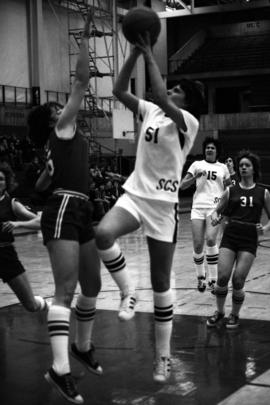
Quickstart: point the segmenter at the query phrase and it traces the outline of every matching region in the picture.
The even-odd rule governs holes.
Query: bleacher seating
[[[269,34],[261,34],[259,35],[252,35],[228,37],[213,37],[207,38],[204,44],[198,49],[197,49],[189,59],[183,62],[177,73],[185,74],[190,73],[226,71],[231,71],[247,69],[256,69],[269,68],[270,64],[270,47]]]

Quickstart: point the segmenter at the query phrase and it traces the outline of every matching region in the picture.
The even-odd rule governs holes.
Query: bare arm
[[[139,99],[129,91],[129,82],[132,71],[139,56],[141,52],[137,48],[133,48],[128,58],[124,64],[120,72],[113,89],[113,93],[115,97],[125,105],[125,106],[136,114],[138,113],[138,107]]]
[[[223,185],[224,183],[224,189],[227,189],[225,188],[232,185],[232,183],[231,178],[224,180]]]
[[[74,136],[74,127],[77,115],[81,105],[89,80],[89,40],[90,26],[92,22],[93,16],[92,10],[90,10],[87,16],[83,31],[80,47],[80,52],[77,61],[76,65],[75,76],[72,86],[70,95],[68,101],[63,110],[56,125],[57,134],[60,138],[69,139]]]
[[[47,190],[51,183],[51,177],[50,177],[48,172],[47,169],[44,169],[40,175],[35,185],[35,189],[39,192],[41,192]]]
[[[144,57],[149,73],[154,102],[176,123],[177,127],[185,131],[187,130],[183,115],[180,108],[172,101],[169,98],[167,94],[167,90],[166,86],[162,77],[158,66],[154,58],[151,47],[149,35],[146,35],[145,38],[140,37],[138,46],[143,53]]]
[[[192,185],[192,184],[196,182],[196,179],[204,175],[206,175],[206,171],[205,170],[203,171],[198,171],[194,177],[189,171],[182,180],[180,185],[180,189],[182,190],[186,189]]]
[[[270,227],[270,194],[268,190],[266,188],[265,192],[264,205],[264,209],[267,215],[268,219],[267,223],[264,225],[261,224],[257,224],[257,230],[259,234],[263,234],[268,231],[269,231]]]
[[[180,189],[183,190],[184,190],[188,188],[193,184],[195,183],[196,179],[191,173],[187,173],[183,179],[182,180],[180,184]]]
[[[28,210],[24,205],[19,202],[15,200],[12,200],[12,209],[14,213],[19,219],[19,221],[7,221],[2,224],[2,229],[9,232],[12,232],[13,230],[21,227],[33,230],[39,230],[40,228],[40,215],[38,215]]]
[[[219,224],[221,222],[222,218],[222,214],[226,208],[228,204],[229,198],[229,189],[226,189],[223,194],[216,208],[213,212],[211,216],[211,222],[213,226],[215,226]]]

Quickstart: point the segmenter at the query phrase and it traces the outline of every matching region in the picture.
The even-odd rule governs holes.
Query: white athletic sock
[[[193,259],[195,267],[197,277],[204,277],[206,276],[205,272],[204,259],[204,254],[203,252],[196,254],[198,253],[193,252]]]
[[[126,294],[131,291],[135,291],[134,285],[131,282],[126,265],[125,258],[120,249],[119,245],[115,242],[109,249],[103,250],[98,250],[101,259],[119,288],[124,295],[128,295]]]
[[[48,312],[48,327],[53,357],[53,369],[57,374],[62,375],[70,372],[69,356],[68,351],[69,330],[70,318],[70,309],[62,306],[56,305],[51,305]]]
[[[216,282],[217,278],[217,269],[219,250],[217,245],[216,245],[213,246],[206,246],[206,257],[208,268],[208,277],[209,281],[215,280]]]
[[[223,287],[216,284],[215,289],[215,293],[216,299],[217,309],[219,313],[224,313],[224,308],[226,299],[228,292],[228,286],[225,286]]]
[[[236,290],[237,289],[233,288],[232,295],[232,314],[239,316],[239,313],[244,301],[245,297],[245,293],[244,289],[240,289]]]
[[[78,296],[75,309],[76,325],[75,338],[75,342],[76,346],[79,351],[85,352],[89,350],[91,345],[91,340],[94,323],[95,314],[96,310],[96,297],[86,297],[82,293]]]
[[[154,308],[155,330],[155,348],[157,357],[170,357],[170,344],[172,332],[173,320],[173,299],[172,290],[170,289],[164,292],[153,292],[154,297]]]

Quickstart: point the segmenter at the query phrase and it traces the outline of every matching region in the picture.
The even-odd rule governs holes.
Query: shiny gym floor
[[[192,245],[189,215],[189,200],[182,205],[178,239],[172,274],[172,286],[175,293],[175,313],[172,346],[173,375],[167,385],[160,385],[152,381],[153,337],[152,296],[148,269],[149,261],[145,239],[140,231],[122,238],[120,242],[127,259],[129,270],[136,281],[139,301],[135,318],[127,323],[118,322],[117,315],[119,293],[107,271],[102,266],[103,287],[98,299],[94,336],[96,355],[104,370],[103,376],[95,376],[84,370],[80,363],[71,357],[72,372],[78,382],[78,388],[87,405],[240,405],[270,405],[270,234],[260,241],[257,257],[246,283],[246,300],[241,312],[241,323],[238,330],[228,331],[224,326],[212,329],[206,328],[206,318],[215,311],[215,297],[208,291],[200,294],[196,288],[196,280],[192,260]],[[44,374],[51,363],[51,357],[45,313],[28,313],[22,307],[6,285],[0,284],[0,405],[63,405],[68,403],[53,390],[44,379]],[[21,232],[16,238],[16,247],[20,258],[25,266],[35,294],[50,298],[54,289],[47,252],[43,246],[40,233]],[[231,296],[229,292],[226,304],[226,315],[230,312]],[[75,330],[71,322],[71,340]]]

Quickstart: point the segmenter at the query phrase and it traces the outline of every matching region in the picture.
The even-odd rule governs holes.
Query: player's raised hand
[[[85,37],[89,38],[90,34],[90,27],[93,22],[94,13],[93,8],[89,8],[89,10],[86,16],[85,24],[84,27],[82,36]]]

